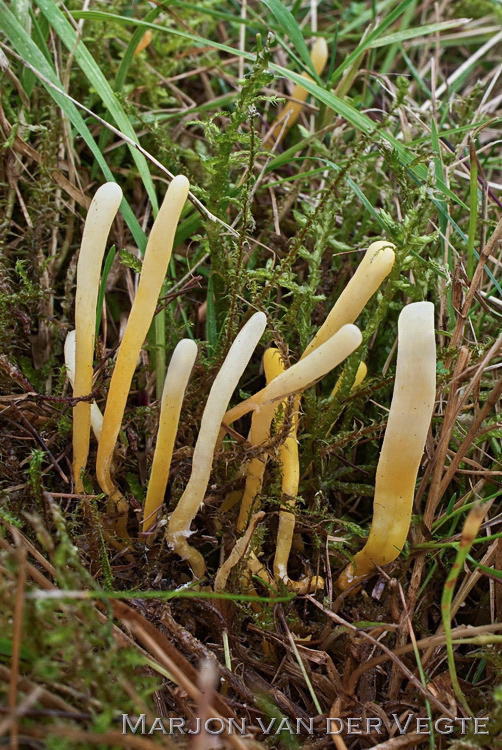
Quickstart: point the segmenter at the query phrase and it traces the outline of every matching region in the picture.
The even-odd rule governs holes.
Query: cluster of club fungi
[[[204,578],[207,564],[199,551],[189,544],[191,524],[204,501],[216,451],[220,448],[227,426],[251,412],[251,425],[247,441],[258,451],[241,469],[245,491],[225,498],[222,511],[241,501],[236,527],[237,543],[216,574],[215,590],[224,590],[231,569],[243,560],[248,577],[241,578],[248,591],[253,590],[253,576],[262,580],[267,586],[277,590],[279,583],[301,595],[325,586],[321,577],[306,576],[297,582],[288,577],[288,564],[295,528],[295,506],[299,483],[298,433],[302,393],[345,360],[362,344],[362,334],[354,322],[392,269],[395,258],[393,244],[379,240],[370,245],[356,271],[297,363],[287,368],[278,349],[268,347],[263,358],[266,386],[228,411],[229,402],[268,323],[264,312],[254,312],[236,336],[210,389],[193,453],[191,474],[183,494],[164,525],[160,522],[184,394],[197,356],[197,344],[191,339],[180,340],[171,357],[160,404],[159,426],[138,539],[147,544],[164,528],[168,548],[189,564],[196,579]],[[376,476],[373,518],[368,540],[337,580],[338,589],[346,590],[375,569],[394,560],[402,549],[409,530],[416,478],[434,406],[436,362],[434,328],[434,305],[428,301],[405,305],[398,319],[397,374]],[[103,415],[96,403],[81,399],[73,409],[73,470],[76,493],[84,493],[82,477],[87,468],[91,429],[98,444],[95,474],[100,487],[107,498],[107,512],[113,520],[106,537],[118,547],[132,543],[127,530],[129,504],[113,480],[113,456],[139,355],[154,316],[171,255],[176,228],[189,191],[188,179],[177,175],[171,182],[149,236],[135,297],[116,357]],[[123,196],[119,185],[109,182],[98,189],[90,205],[84,229],[78,264],[74,330],[68,333],[65,345],[66,366],[74,397],[87,397],[92,392],[97,303],[102,261],[110,228]],[[276,454],[282,481],[278,532],[272,576],[251,549],[252,535],[265,514],[260,509],[260,498],[269,451],[258,449],[269,444],[273,428],[278,432],[288,399],[293,411]],[[355,384],[359,384],[366,374],[366,363],[360,362]]]

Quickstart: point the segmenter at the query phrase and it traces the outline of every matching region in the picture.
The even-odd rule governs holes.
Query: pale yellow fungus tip
[[[274,123],[270,132],[269,140],[266,146],[270,147],[278,141],[280,141],[297,120],[303,108],[309,92],[303,86],[296,84],[293,89],[291,95],[291,99],[280,111]],[[311,61],[316,72],[319,76],[325,68],[328,58],[328,47],[326,41],[323,37],[318,37],[314,43],[311,52]],[[311,76],[303,72],[302,76],[307,80],[312,80]]]
[[[376,241],[369,246],[363,258],[349,282],[340,295],[325,321],[306,349],[303,356],[307,356],[312,351],[327,340],[346,323],[354,323],[369,300],[373,296],[392,269],[395,260],[394,245],[386,241]]]

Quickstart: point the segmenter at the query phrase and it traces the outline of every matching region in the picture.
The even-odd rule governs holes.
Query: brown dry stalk
[[[462,339],[468,313],[475,295],[478,290],[480,285],[485,264],[499,242],[502,238],[502,219],[501,219],[492,234],[490,239],[481,252],[479,261],[463,304],[461,310],[457,311],[458,316],[449,349],[453,352],[457,349]],[[452,357],[445,362],[446,367],[448,367]]]
[[[198,674],[196,669],[156,627],[125,603],[118,600],[112,600],[111,604],[115,616],[130,628],[132,632],[149,652],[157,658],[176,679],[183,688],[192,692],[197,691],[195,701],[198,697],[198,690],[196,686]],[[216,693],[213,702],[218,714],[227,719],[237,717],[222,696]]]
[[[13,621],[12,649],[11,664],[8,699],[8,707],[12,714],[13,718],[11,726],[10,739],[10,746],[11,750],[17,750],[18,746],[18,725],[15,716],[17,703],[19,672],[19,665],[21,649],[22,635],[22,629],[24,606],[24,597],[26,582],[26,552],[16,529],[14,529],[13,534],[16,545],[16,554],[19,568],[17,582]]]
[[[349,679],[345,686],[345,689],[349,695],[353,695],[358,682],[361,676],[366,672],[386,662],[392,658],[386,653],[373,658],[363,663],[350,674]],[[465,637],[476,637],[477,635],[502,631],[502,623],[494,623],[496,624],[474,627],[467,626],[463,627],[458,627],[452,630],[452,638],[455,640]],[[418,649],[432,649],[432,651],[439,646],[444,645],[446,638],[443,632],[427,637],[416,642]],[[393,653],[397,656],[402,656],[414,650],[414,645],[410,643],[393,649]]]
[[[427,737],[423,734],[413,733],[408,734],[392,738],[381,743],[373,747],[373,750],[399,750],[416,745],[422,744],[426,741],[428,741]]]
[[[76,742],[83,743],[88,743],[88,745],[104,745],[116,747],[121,747],[125,750],[157,750],[161,747],[168,748],[176,747],[168,737],[163,737],[163,745],[160,747],[158,742],[145,738],[128,734],[123,736],[120,731],[114,730],[109,730],[102,733],[95,733],[73,728],[64,724],[52,726],[48,732],[48,728],[28,727],[23,727],[23,733],[29,736],[39,738],[45,740],[49,734],[59,737],[65,737]]]
[[[424,517],[425,526],[430,529],[433,521],[436,510],[440,501],[439,491],[446,454],[448,448],[455,422],[453,415],[457,402],[457,395],[459,387],[459,378],[468,363],[470,355],[469,349],[463,345],[460,350],[450,387],[450,390],[445,410],[442,424],[441,433],[434,458],[429,465],[434,467]],[[425,487],[426,479],[425,476],[421,484],[420,490]]]
[[[494,387],[473,422],[465,438],[454,457],[443,478],[439,490],[439,498],[441,498],[454,475],[463,458],[470,447],[482,423],[490,413],[499,399],[502,392],[502,379]]]
[[[306,598],[315,606],[326,614],[325,615],[341,625],[360,635],[371,642],[376,647],[382,649],[395,664],[397,664],[403,673],[420,693],[438,708],[446,717],[455,718],[454,714],[429,691],[421,683],[414,675],[395,654],[392,650],[369,634],[355,626],[338,615],[325,608],[325,607],[311,596],[307,594]]]

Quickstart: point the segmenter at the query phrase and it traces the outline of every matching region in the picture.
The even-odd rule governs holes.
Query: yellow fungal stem
[[[136,48],[134,52],[134,56],[139,55],[143,50],[149,46],[153,38],[153,33],[152,29],[147,29],[143,35]]]
[[[354,323],[371,297],[373,296],[392,269],[395,260],[394,245],[386,241],[376,241],[370,245],[357,269],[345,288],[340,295],[325,321],[304,352],[303,357],[307,356],[321,344],[327,340],[343,326],[348,323]]]
[[[187,539],[191,532],[190,525],[203,502],[210,476],[219,429],[229,401],[248,362],[265,329],[266,317],[263,313],[259,312],[253,315],[243,327],[235,339],[211,388],[202,417],[200,429],[193,456],[191,476],[185,490],[169,520],[166,535],[167,542],[174,552],[188,562],[197,578],[203,578],[206,568],[204,558],[197,550],[189,546]]]
[[[127,512],[127,505],[111,478],[112,459],[138,357],[154,315],[159,295],[167,270],[172,250],[176,227],[189,190],[189,183],[186,177],[179,175],[172,180],[149,236],[138,287],[129,316],[123,339],[120,345],[114,370],[111,379],[97,455],[96,470],[98,481],[103,492],[116,504],[120,514],[124,516]]]
[[[262,488],[264,475],[268,458],[266,451],[264,453],[251,459],[247,466],[245,487],[241,503],[239,515],[237,520],[236,529],[240,534],[246,527],[256,499]],[[252,446],[260,446],[267,442],[270,437],[270,430],[276,407],[276,403],[263,406],[253,414],[248,441]]]
[[[299,483],[299,468],[298,445],[296,434],[298,413],[293,414],[293,420],[289,434],[281,444],[279,448],[279,461],[281,466],[282,482],[282,494],[287,503],[287,507],[282,507],[279,513],[279,522],[276,549],[274,560],[274,576],[276,580],[280,580],[289,588],[300,594],[305,594],[323,587],[324,583],[323,579],[319,577],[310,578],[306,577],[298,582],[289,578],[287,571],[288,562],[291,549],[295,525],[295,516],[292,511],[295,506]],[[264,359],[264,365],[267,382],[271,381],[285,371],[284,363],[281,354],[277,349],[269,348]],[[281,407],[286,408],[288,402],[283,402]]]
[[[260,391],[231,409],[226,414],[223,420],[223,425],[228,425],[248,413],[285,398],[289,395],[302,391],[316,382],[344,360],[360,345],[362,338],[360,330],[353,323],[343,326],[337,333],[304,358],[278,376]]]
[[[184,339],[179,342],[174,351],[167,372],[161,402],[159,424],[151,473],[144,508],[142,530],[146,534],[156,522],[157,515],[163,503],[169,475],[173,450],[176,437],[181,409],[187,384],[197,355],[197,345],[192,339]]]
[[[436,386],[436,354],[434,330],[434,305],[429,302],[419,302],[406,305],[399,316],[397,362],[394,390],[386,429],[377,469],[372,523],[368,539],[362,550],[355,555],[353,562],[343,572],[337,582],[338,587],[344,590],[374,570],[375,565],[383,566],[394,560],[400,554],[409,530],[416,480],[420,462],[424,449],[434,406]]]
[[[64,353],[66,369],[68,378],[73,389],[74,385],[75,369],[75,350],[76,346],[75,335],[75,331],[69,331],[66,337],[64,347]],[[96,402],[92,401],[90,405],[90,421],[91,427],[96,439],[99,441],[102,427],[103,416]]]
[[[307,90],[299,84],[294,86],[291,96],[292,100],[288,102],[280,111],[272,127],[270,138],[270,146],[281,140],[295,123],[304,107],[308,94]],[[319,76],[324,69],[328,59],[328,48],[325,38],[318,38],[314,43],[311,52],[311,61],[316,72]],[[307,80],[311,81],[312,79],[306,72],[301,75]]]
[[[267,453],[251,459],[247,466],[245,487],[241,502],[236,528],[239,533],[245,529],[252,511],[254,501],[261,491],[263,483],[263,479],[268,459]],[[253,412],[250,431],[248,437],[248,442],[254,446],[260,446],[270,438],[271,424],[278,405],[274,403],[263,407]],[[263,360],[266,382],[268,383],[283,371],[284,367],[277,366],[275,352],[279,353],[278,350],[269,348],[264,353]]]
[[[86,217],[77,267],[75,314],[75,367],[73,393],[74,397],[88,396],[92,390],[93,364],[95,341],[96,309],[102,261],[110,229],[122,199],[122,191],[118,184],[110,182],[101,186],[94,195]],[[73,407],[73,473],[76,492],[83,493],[82,473],[86,467],[89,450],[91,419],[91,406],[89,402],[81,401]]]
[[[358,387],[362,383],[365,378],[367,374],[367,367],[365,363],[361,362],[358,367],[354,381],[352,385],[351,390],[352,391]],[[334,397],[341,386],[343,375],[340,375],[332,390],[331,397]]]
[[[253,515],[245,534],[237,541],[228,558],[220,567],[215,577],[214,588],[215,591],[224,591],[226,586],[227,581],[233,567],[238,564],[246,552],[248,548],[257,525],[265,516],[265,512],[258,512]]]

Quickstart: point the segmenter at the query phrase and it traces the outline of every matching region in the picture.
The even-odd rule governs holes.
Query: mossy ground
[[[201,707],[193,691],[201,662],[212,662],[220,691],[211,698],[219,713],[247,719],[251,728],[271,717],[383,716],[383,735],[337,738],[337,748],[367,748],[389,739],[387,716],[440,716],[439,704],[462,716],[446,659],[446,638],[441,635],[441,599],[466,516],[475,499],[495,497],[500,488],[500,420],[496,394],[501,352],[495,345],[502,308],[497,237],[500,175],[497,45],[473,57],[498,32],[501,15],[498,3],[319,3],[316,18],[308,2],[287,3],[292,18],[273,15],[281,3],[248,1],[244,21],[246,59],[239,63],[241,2],[91,4],[89,16],[71,16],[87,3],[15,2],[0,5],[1,51],[0,150],[0,525],[0,695],[0,734],[18,748],[198,746],[194,738],[122,737],[119,714],[193,717]],[[105,505],[94,476],[95,443],[89,460],[85,499],[74,495],[71,474],[71,391],[65,376],[63,342],[73,324],[76,263],[86,206],[104,180],[103,159],[131,207],[116,219],[110,236],[105,299],[96,351],[95,399],[104,406],[116,348],[132,299],[146,234],[166,187],[166,175],[104,126],[103,120],[135,131],[143,148],[171,172],[188,175],[194,195],[227,226],[214,222],[188,202],[180,225],[161,307],[137,368],[115,458],[115,478],[131,504],[130,533],[135,540],[151,462],[166,361],[182,336],[199,341],[199,355],[184,402],[165,508],[172,508],[186,485],[205,398],[234,336],[252,310],[265,310],[269,322],[233,402],[263,387],[261,355],[274,342],[290,364],[298,360],[372,241],[383,238],[397,245],[395,269],[361,314],[362,348],[303,397],[300,437],[301,478],[295,543],[288,569],[292,578],[322,574],[327,586],[315,595],[321,609],[305,598],[253,606],[243,599],[239,569],[230,577],[228,590],[237,600],[190,597],[171,599],[167,593],[192,580],[189,569],[167,549],[160,533],[149,548],[138,540],[126,554],[110,547],[103,532]],[[418,481],[412,528],[405,549],[386,574],[371,577],[354,597],[338,597],[332,581],[363,542],[370,523],[375,470],[392,392],[398,315],[405,303],[425,299],[435,302],[438,346],[437,403]],[[491,715],[490,736],[407,737],[407,746],[429,742],[440,748],[492,747],[502,725],[497,627],[501,621],[499,507],[492,505],[461,573],[452,607],[453,638],[466,637],[465,626],[474,627],[472,643],[453,644],[459,684],[476,716]],[[191,541],[207,557],[207,586],[235,543],[235,509],[221,513],[223,498],[242,487],[241,467],[250,453],[246,441],[231,435],[217,454],[204,506],[194,522]],[[273,154],[261,143],[291,85],[270,64],[301,73],[302,55],[294,34],[302,32],[308,46],[311,35],[325,35],[332,57],[321,84],[332,100],[310,98],[299,120]],[[269,569],[274,553],[280,495],[279,466],[271,460],[261,498],[266,517],[254,537],[253,546]],[[255,736],[264,747],[332,747],[317,718],[315,736]],[[135,18],[159,24],[144,52],[132,54],[146,27],[137,29]],[[94,598],[43,598],[42,591],[92,592]],[[45,83],[51,74],[86,111],[79,109]],[[368,364],[368,377],[356,390],[350,390],[361,358]],[[411,29],[467,17],[476,20],[410,34]],[[438,460],[443,465],[440,489],[430,490]],[[310,684],[290,644],[294,634]],[[287,432],[283,428],[268,446],[272,455]],[[110,112],[106,82],[113,88],[115,109]],[[97,9],[120,17],[106,20],[91,14]],[[244,437],[250,424],[243,419],[235,428]],[[424,663],[418,671],[412,636]],[[339,376],[342,382],[334,399],[329,396]],[[386,661],[379,642],[395,653]],[[403,747],[392,736],[385,748]],[[186,682],[170,679],[178,668]]]

